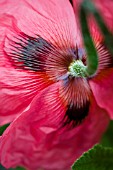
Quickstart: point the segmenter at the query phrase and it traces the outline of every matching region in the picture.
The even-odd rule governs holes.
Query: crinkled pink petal
[[[13,30],[13,32],[16,31],[13,24],[15,21],[14,17],[9,15],[3,14],[1,14],[0,17],[0,67],[3,66],[3,67],[7,67],[11,66],[11,65],[7,59],[6,55],[4,53],[4,46],[7,33],[9,30]]]
[[[100,75],[91,80],[89,81],[91,82],[89,82],[94,95],[97,102],[99,106],[105,109],[105,111],[106,109],[111,119],[113,119],[113,102],[112,104],[113,98],[113,69],[109,69],[104,71],[100,74]]]
[[[59,97],[59,93],[60,83],[56,83],[48,87],[35,97],[28,110],[22,113],[7,129],[3,135],[1,139],[0,148],[0,155],[2,165],[6,167],[6,168],[18,166],[23,166],[31,170],[37,170],[41,168],[47,170],[67,170],[71,169],[70,167],[75,160],[85,151],[89,149],[93,145],[99,141],[102,135],[106,129],[109,121],[109,119],[106,112],[98,107],[95,101],[92,102],[89,115],[81,125],[73,129],[68,129],[68,126],[61,128],[61,123],[66,111],[66,109],[62,101]]]
[[[29,35],[39,35],[48,40],[54,43],[59,46],[63,46],[63,47],[67,45],[68,47],[76,43],[78,38],[77,35],[79,31],[78,29],[77,31],[77,25],[75,19],[74,13],[72,8],[71,5],[68,0],[56,0],[58,1],[50,0],[35,0],[22,0],[18,1],[18,4],[16,1],[8,0],[1,3],[0,2],[0,6],[1,10],[0,13],[5,13],[11,15],[16,19],[18,28],[23,32]]]
[[[9,68],[9,69],[0,68],[1,77],[0,80],[0,124],[2,124],[7,123],[11,121],[27,107],[30,103],[35,95],[39,93],[39,91],[48,86],[48,82],[45,78],[45,82],[44,80],[44,76],[31,74],[26,73],[22,71],[22,72]]]
[[[16,70],[12,67],[12,63],[8,60],[7,56],[8,50],[11,51],[9,43],[10,43],[9,39],[11,39],[15,36],[21,31],[29,35],[36,36],[36,34],[41,36],[61,47],[67,47],[73,46],[77,40],[77,33],[78,33],[73,10],[70,4],[67,0],[49,1],[41,0],[33,1],[21,0],[17,3],[16,1],[8,0],[7,1],[3,0],[4,1],[0,1],[0,38],[1,42],[0,47],[0,75],[1,73],[0,86],[1,91],[0,94],[0,124],[8,123],[14,119],[16,115],[17,115],[26,108],[36,94],[42,89],[46,87],[49,83],[46,77],[44,78],[42,74],[32,74],[22,71]]]
[[[48,82],[47,76],[43,73],[37,72],[39,73],[32,72],[32,73],[28,71],[15,69],[10,61],[8,57],[8,53],[9,49],[11,51],[9,43],[11,41],[7,38],[13,38],[17,34],[19,30],[16,26],[16,23],[15,18],[9,15],[4,14],[0,16],[0,42],[1,40],[0,47],[0,125],[11,122],[13,119],[25,109],[26,109],[32,100],[35,95],[39,93],[39,91],[43,89],[48,86],[51,82]]]

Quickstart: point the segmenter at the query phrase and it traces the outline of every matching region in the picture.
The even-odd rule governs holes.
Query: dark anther
[[[79,59],[78,50],[78,46],[76,44],[76,53],[77,61]]]

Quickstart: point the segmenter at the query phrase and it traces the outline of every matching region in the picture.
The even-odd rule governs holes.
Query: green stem
[[[103,19],[94,5],[91,1],[92,0],[84,0],[80,7],[80,20],[81,26],[83,37],[84,43],[86,48],[87,56],[87,74],[91,76],[92,75],[94,75],[97,69],[98,65],[98,55],[96,50],[92,39],[89,30],[87,20],[87,18],[90,13],[94,16],[99,27],[102,33],[104,38],[104,42],[106,46],[112,55],[113,57],[113,35],[108,29]]]
[[[90,76],[91,76],[95,74],[97,70],[98,66],[98,55],[92,39],[90,33],[88,26],[87,19],[87,15],[86,8],[84,8],[84,1],[81,5],[80,10],[80,20],[82,32],[84,42],[85,48],[86,46],[87,58],[87,66],[86,71],[89,77]]]

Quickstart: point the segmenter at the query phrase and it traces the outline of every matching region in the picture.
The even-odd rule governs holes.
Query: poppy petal
[[[39,91],[43,89],[49,85],[52,82],[48,80],[48,78],[44,72],[36,72],[26,71],[25,69],[21,69],[21,70],[16,68],[12,65],[12,61],[10,61],[10,58],[9,53],[11,50],[9,43],[10,43],[10,39],[17,35],[19,31],[16,25],[15,19],[12,16],[4,14],[0,16],[0,42],[1,40],[0,47],[0,125],[11,122],[13,119],[25,109],[27,108],[27,107],[30,103],[35,95],[39,93]]]
[[[113,98],[113,94],[112,96],[113,92],[113,69],[106,69],[108,70],[103,70],[103,72],[91,80],[89,81],[91,82],[89,82],[95,98],[99,106],[103,108],[108,112],[111,119],[113,119],[113,103],[112,105]]]
[[[14,69],[11,62],[9,62],[9,58],[7,56],[9,51],[11,51],[9,43],[9,39],[13,39],[20,31],[32,36],[41,35],[52,42],[58,46],[68,46],[68,48],[74,44],[77,39],[77,28],[74,15],[73,10],[71,6],[68,1],[61,1],[59,0],[55,2],[53,1],[47,1],[47,3],[43,0],[35,2],[21,0],[17,3],[14,1],[9,0],[7,1],[0,1],[0,6],[2,10],[0,10],[1,17],[0,18],[0,27],[1,33],[0,31],[1,37],[0,52],[1,56],[0,61],[0,72],[2,76],[0,80],[1,96],[0,106],[1,124],[6,123],[13,120],[15,116],[27,107],[35,95],[42,89],[48,86],[52,82],[48,82],[48,78],[42,73],[33,74],[25,71]],[[75,30],[75,34],[73,34],[73,30]],[[26,10],[26,15],[24,14]],[[8,115],[8,120],[7,118]]]
[[[42,0],[36,0],[38,1],[32,0],[34,1],[28,0],[20,0],[17,4],[16,1],[7,0],[9,1],[4,1],[4,3],[0,3],[1,9],[0,13],[5,13],[11,15],[16,19],[18,28],[23,32],[28,35],[32,36],[35,35],[39,35],[47,40],[49,40],[58,46],[70,46],[77,43],[77,35],[79,30],[77,30],[77,25],[75,21],[75,18],[73,10],[68,0],[56,0],[58,1],[50,0],[52,1],[46,0],[48,1]]]
[[[18,114],[22,111],[28,106],[35,95],[39,93],[39,91],[43,89],[48,86],[49,82],[46,79],[45,75],[40,75],[28,74],[24,72],[20,72],[16,70],[10,68],[8,69],[0,68],[1,77],[0,84],[0,90],[1,88],[0,96],[1,100],[0,101],[0,124],[8,123],[10,121]],[[9,120],[8,121],[7,116],[10,117],[11,120]]]
[[[27,168],[31,170],[36,170],[40,168],[47,170],[65,170],[63,169],[69,170],[74,160],[78,158],[83,152],[87,150],[100,140],[102,135],[106,129],[109,122],[109,119],[106,112],[98,107],[95,101],[92,102],[89,115],[81,125],[76,127],[77,128],[68,129],[68,125],[62,128],[60,126],[61,121],[65,114],[66,110],[61,98],[59,97],[59,93],[60,83],[55,84],[48,87],[35,97],[28,110],[22,113],[7,129],[1,138],[0,144],[0,148],[1,162],[6,168],[18,166],[22,166]]]

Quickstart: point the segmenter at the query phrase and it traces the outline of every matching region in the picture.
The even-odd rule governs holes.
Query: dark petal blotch
[[[14,61],[14,65],[18,68],[24,69],[28,69],[34,71],[45,71],[45,65],[46,59],[50,52],[52,47],[51,44],[44,39],[42,37],[38,36],[36,38],[24,35],[22,38],[20,35],[20,38],[21,42],[17,43],[16,41],[13,45],[14,49],[11,55]]]
[[[67,106],[67,110],[63,121],[64,121],[64,126],[68,124],[71,124],[73,126],[79,125],[85,118],[88,114],[89,110],[90,103],[88,100],[83,106],[79,107],[75,106],[74,104],[70,104]]]

